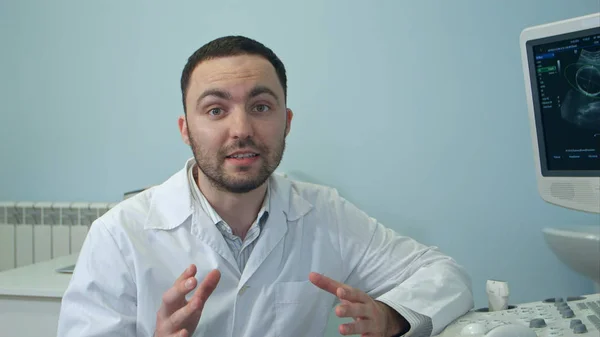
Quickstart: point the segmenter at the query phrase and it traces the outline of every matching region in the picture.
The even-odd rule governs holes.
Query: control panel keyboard
[[[504,325],[521,325],[528,328],[539,337],[600,337],[600,293],[574,297],[558,298],[549,298],[542,301],[509,306],[506,310],[495,311],[489,312],[488,308],[472,310],[449,325],[439,336],[444,337],[484,337],[491,334],[494,328]]]

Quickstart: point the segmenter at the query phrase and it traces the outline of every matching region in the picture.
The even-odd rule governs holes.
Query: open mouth
[[[260,156],[259,154],[251,152],[245,152],[243,153],[237,153],[230,155],[226,157],[226,161],[236,166],[249,166],[253,164],[257,161],[259,160]]]
[[[260,154],[252,153],[241,153],[237,154],[234,154],[226,157],[226,158],[231,159],[241,159],[258,157],[259,155]]]

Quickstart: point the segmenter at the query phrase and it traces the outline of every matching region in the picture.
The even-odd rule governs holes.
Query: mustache
[[[232,144],[222,149],[221,151],[224,156],[228,154],[237,150],[249,150],[257,152],[265,152],[265,149],[250,138],[244,139],[238,139]]]

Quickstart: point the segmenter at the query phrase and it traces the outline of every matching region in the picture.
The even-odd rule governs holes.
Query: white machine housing
[[[589,295],[560,298],[549,298],[539,301],[509,306],[508,310],[488,311],[488,307],[471,311],[446,327],[437,337],[529,337],[595,337],[600,336],[600,294],[589,294]],[[494,333],[497,328],[505,326],[515,326],[521,328],[512,333],[507,332],[500,334]]]
[[[556,205],[576,210],[594,213],[600,213],[600,169],[596,169],[596,163],[593,170],[578,170],[570,169],[556,170],[548,168],[545,128],[542,118],[542,106],[539,96],[539,88],[537,78],[537,66],[533,48],[542,44],[567,39],[576,39],[594,34],[599,36],[589,43],[597,43],[600,48],[600,12],[580,17],[532,27],[523,30],[520,36],[520,43],[524,76],[534,155],[538,190],[543,200]],[[595,62],[585,66],[592,70],[596,69],[600,75],[600,52],[591,53]],[[595,143],[597,153],[600,153],[600,128],[595,135],[591,143]],[[600,90],[598,96],[591,97],[600,105]],[[560,60],[557,71],[561,72]],[[600,163],[600,158],[595,159]],[[564,71],[569,67],[564,67]]]

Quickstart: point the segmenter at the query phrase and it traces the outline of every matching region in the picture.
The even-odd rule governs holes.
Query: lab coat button
[[[248,287],[249,286],[244,286],[239,290],[238,295],[240,296],[245,292]]]

